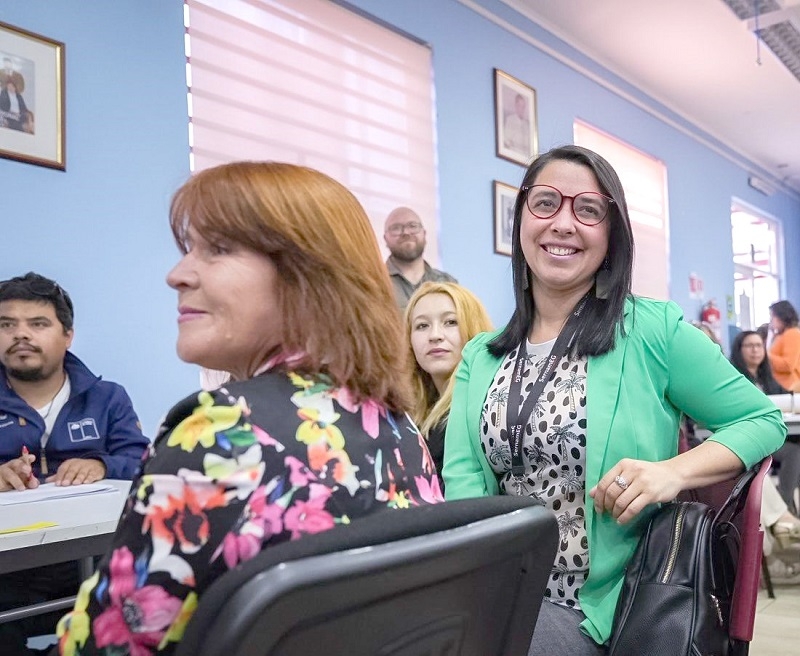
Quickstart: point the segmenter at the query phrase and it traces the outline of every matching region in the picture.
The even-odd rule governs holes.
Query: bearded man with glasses
[[[405,310],[409,300],[415,291],[425,282],[458,282],[453,276],[432,267],[424,260],[423,255],[426,244],[426,232],[419,216],[412,210],[406,207],[398,207],[391,212],[386,219],[384,236],[387,247],[392,255],[385,262],[392,282],[398,306],[401,310]]]

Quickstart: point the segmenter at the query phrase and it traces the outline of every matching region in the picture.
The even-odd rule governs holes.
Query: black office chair
[[[521,656],[527,652],[557,548],[558,532],[555,515],[528,498],[498,496],[458,501],[403,510],[387,510],[313,536],[272,547],[219,578],[203,594],[176,652],[177,656],[310,656],[314,654],[361,656]]]

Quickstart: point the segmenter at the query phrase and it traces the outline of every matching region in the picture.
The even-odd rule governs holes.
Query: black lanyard
[[[522,446],[524,430],[546,383],[551,379],[560,360],[571,349],[578,327],[578,320],[588,300],[588,293],[578,304],[560,333],[549,355],[544,368],[536,380],[521,409],[520,404],[523,373],[527,355],[527,338],[523,340],[520,346],[510,386],[507,404],[507,429],[512,458],[512,474],[515,478],[522,477],[526,471],[522,455]]]

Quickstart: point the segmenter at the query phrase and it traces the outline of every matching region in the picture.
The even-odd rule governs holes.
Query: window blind
[[[350,189],[364,206],[383,247],[383,221],[396,206],[408,206],[418,213],[426,226],[428,239],[426,258],[437,263],[437,189],[433,83],[430,48],[329,0],[186,0],[185,10],[191,170],[195,171],[234,160],[276,160],[312,167],[329,175]]]

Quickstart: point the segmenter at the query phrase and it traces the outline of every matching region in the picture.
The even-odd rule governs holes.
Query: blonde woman
[[[413,418],[428,441],[428,446],[440,477],[444,454],[444,434],[452,397],[451,378],[461,359],[461,351],[464,344],[478,334],[492,330],[492,324],[484,307],[475,295],[465,288],[455,283],[445,282],[427,282],[422,285],[409,300],[405,316],[406,333],[413,365],[413,399],[412,414]]]

